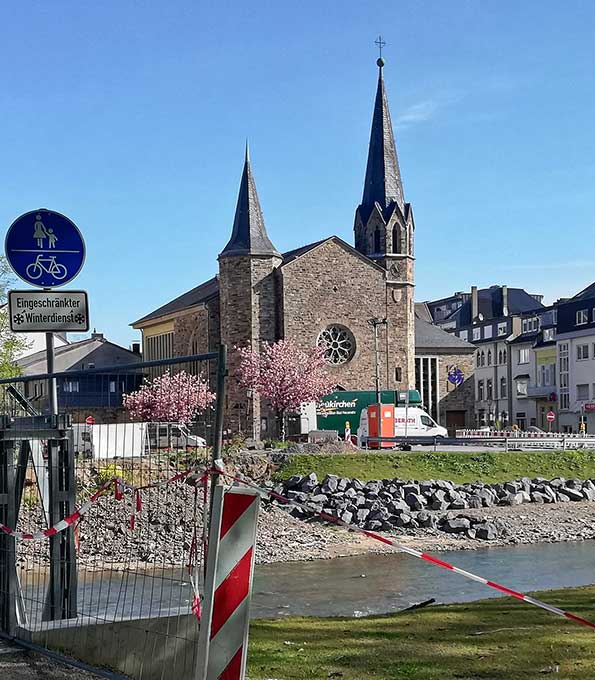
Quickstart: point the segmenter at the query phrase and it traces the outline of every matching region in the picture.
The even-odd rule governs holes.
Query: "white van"
[[[395,436],[398,437],[447,437],[448,433],[446,428],[439,425],[421,408],[412,406],[407,409],[404,407],[395,407]],[[367,409],[363,409],[360,415],[360,423],[357,433],[358,446],[361,446],[363,441],[368,435],[368,416]]]

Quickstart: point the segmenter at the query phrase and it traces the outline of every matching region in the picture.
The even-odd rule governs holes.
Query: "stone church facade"
[[[387,323],[378,327],[380,378],[382,389],[413,389],[415,385],[414,238],[415,226],[411,204],[405,200],[383,75],[384,60],[378,59],[378,79],[362,200],[355,210],[354,246],[334,235],[286,253],[279,253],[268,236],[247,150],[231,236],[218,258],[219,274],[135,322],[132,327],[142,330],[145,360],[161,358],[165,347],[168,357],[215,350],[221,341],[230,347],[226,419],[229,428],[257,438],[275,436],[276,426],[266,404],[243,389],[234,378],[238,365],[233,346],[257,346],[283,338],[307,347],[324,345],[329,369],[337,385],[345,389],[374,389],[376,357],[371,319],[386,319]]]

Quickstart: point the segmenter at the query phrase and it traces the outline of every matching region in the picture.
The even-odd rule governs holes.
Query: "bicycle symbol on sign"
[[[34,280],[40,278],[45,273],[54,277],[55,279],[60,280],[64,279],[67,275],[67,270],[64,265],[56,262],[56,256],[43,257],[40,253],[33,262],[26,267],[26,273],[29,278]]]

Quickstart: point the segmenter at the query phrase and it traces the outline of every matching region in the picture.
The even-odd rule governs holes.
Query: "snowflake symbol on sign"
[[[84,322],[85,318],[83,314],[80,313],[75,316],[75,320],[77,324],[81,324]]]
[[[19,325],[23,323],[24,322],[24,318],[23,314],[16,314],[15,316],[14,314],[13,320],[14,324]]]

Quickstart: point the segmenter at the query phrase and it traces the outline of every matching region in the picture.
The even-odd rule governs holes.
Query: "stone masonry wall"
[[[234,256],[219,258],[220,292],[220,324],[221,340],[228,345],[228,361],[229,377],[227,385],[226,422],[232,432],[242,431],[255,438],[273,436],[275,423],[266,403],[247,395],[247,390],[240,385],[237,378],[239,363],[234,347],[249,345],[257,349],[262,343],[276,340],[276,298],[274,270],[280,262],[278,257]],[[261,417],[266,417],[267,429],[263,432],[261,428]]]
[[[336,241],[329,241],[282,267],[278,272],[282,279],[283,303],[282,336],[306,347],[314,346],[321,331],[330,324],[345,325],[353,334],[356,341],[356,351],[352,360],[345,364],[330,368],[337,384],[348,389],[373,390],[375,385],[375,359],[373,330],[367,320],[375,317],[382,318],[387,315],[387,302],[385,272],[355,254]],[[390,317],[394,325],[390,333],[388,371],[389,387],[394,389],[394,357],[399,357],[406,374],[405,347],[409,342],[409,353],[414,361],[413,334],[404,330],[402,318],[395,313]],[[385,330],[380,327],[379,334],[381,387],[385,388],[387,384],[387,360]]]
[[[474,423],[474,351],[469,354],[440,355],[438,363],[440,399],[439,408],[442,418],[447,411],[465,411],[465,426],[472,427]],[[448,381],[448,372],[452,366],[458,367],[462,372],[465,379],[463,383],[457,387]]]

